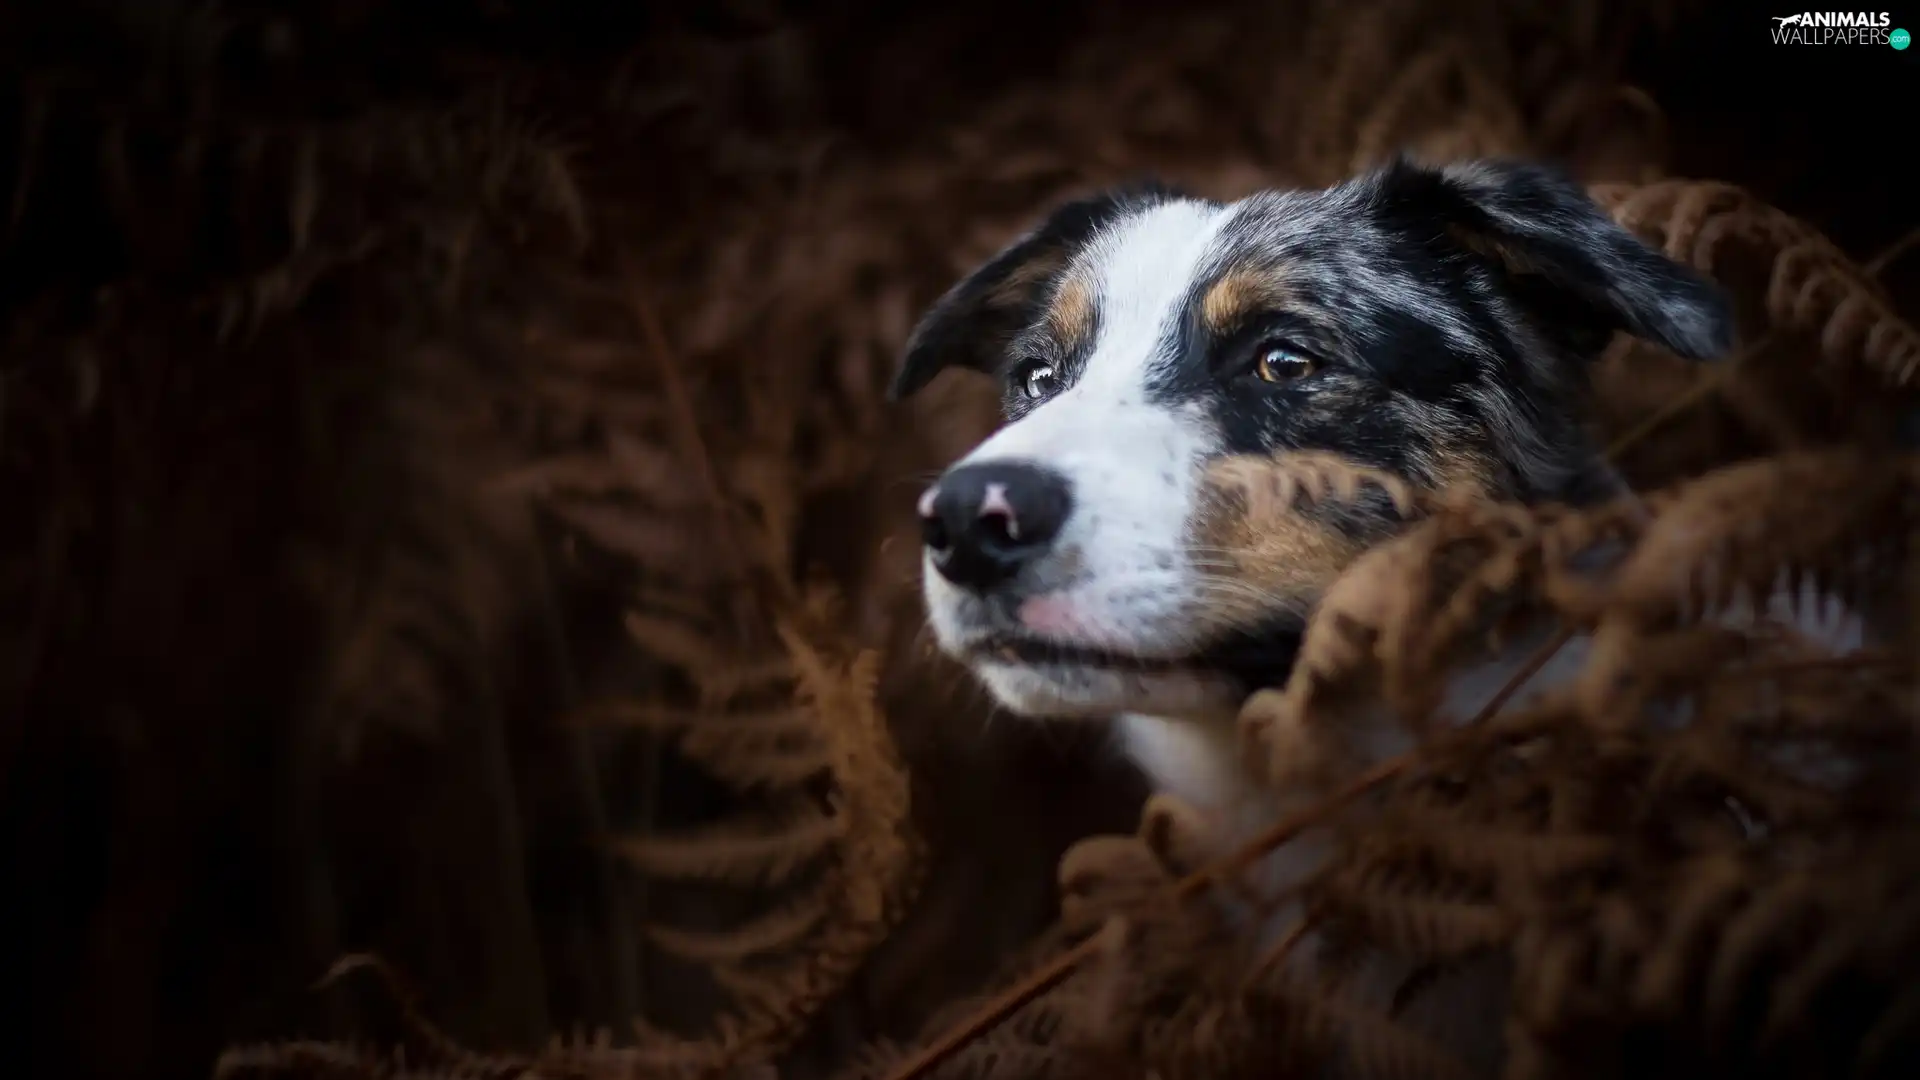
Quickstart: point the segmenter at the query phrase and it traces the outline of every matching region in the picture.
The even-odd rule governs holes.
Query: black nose
[[[1063,476],[1037,465],[1014,463],[985,463],[954,468],[924,494],[919,505],[924,543],[940,573],[954,584],[977,591],[986,590],[1014,576],[1024,564],[1047,550],[1072,510],[1071,492]]]

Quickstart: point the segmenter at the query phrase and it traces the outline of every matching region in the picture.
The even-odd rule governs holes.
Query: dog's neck
[[[1144,773],[1153,789],[1173,796],[1217,819],[1225,835],[1238,840],[1269,824],[1289,799],[1263,784],[1255,770],[1258,764],[1245,760],[1238,719],[1224,716],[1174,718],[1129,714],[1118,717],[1118,732],[1126,753]],[[1551,632],[1543,627],[1539,632],[1511,639],[1495,657],[1459,669],[1449,680],[1440,713],[1459,722],[1476,716],[1530,666]],[[1382,701],[1368,700],[1356,704],[1341,723],[1365,762],[1382,761],[1412,750],[1412,741]],[[1576,636],[1515,688],[1508,705],[1519,705],[1572,678],[1584,666],[1589,642]]]

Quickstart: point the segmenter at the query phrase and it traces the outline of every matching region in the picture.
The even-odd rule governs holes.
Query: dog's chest
[[[1142,771],[1155,792],[1172,797],[1201,814],[1209,828],[1206,845],[1222,856],[1285,816],[1302,801],[1299,793],[1287,793],[1262,785],[1239,746],[1238,725],[1231,720],[1178,720],[1136,714],[1119,717],[1120,737],[1129,756]],[[1329,852],[1327,837],[1316,833],[1298,836],[1270,853],[1246,872],[1245,881],[1266,895],[1276,895],[1299,882],[1322,865]],[[1294,916],[1290,911],[1254,929],[1263,940],[1284,933]],[[1251,911],[1235,911],[1236,917],[1251,917]]]
[[[1155,791],[1166,793],[1200,810],[1215,813],[1242,805],[1258,794],[1258,787],[1241,760],[1236,726],[1232,721],[1171,719],[1130,713],[1119,718],[1119,735],[1128,757],[1140,768]]]

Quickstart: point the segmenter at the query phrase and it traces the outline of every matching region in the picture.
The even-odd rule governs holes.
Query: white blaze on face
[[[1148,385],[1156,371],[1179,361],[1164,352],[1229,210],[1196,202],[1172,202],[1123,218],[1092,240],[1070,272],[1091,284],[1097,313],[1097,337],[1084,368],[1072,385],[991,437],[963,459],[963,465],[1019,459],[1057,470],[1069,483],[1074,509],[1051,550],[1031,571],[1048,591],[1027,597],[1017,613],[1022,627],[1033,635],[1079,646],[1150,656],[1180,657],[1203,644],[1191,635],[1201,587],[1185,545],[1203,461],[1217,449],[1218,435],[1199,406],[1149,401]],[[983,629],[967,619],[968,598],[927,563],[923,576],[932,627],[943,644],[963,644]],[[1011,706],[1075,704],[1057,700],[1067,689],[1054,677],[1041,704],[1034,672],[988,664],[981,676]],[[1080,681],[1101,681],[1098,673],[1086,673]]]

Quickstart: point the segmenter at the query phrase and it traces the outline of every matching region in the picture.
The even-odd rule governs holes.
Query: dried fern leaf
[[[1775,326],[1816,335],[1828,360],[1870,370],[1893,386],[1910,386],[1920,365],[1920,332],[1899,315],[1873,278],[1814,228],[1767,204],[1732,184],[1672,179],[1643,186],[1599,185],[1592,192],[1622,225],[1655,239],[1669,255],[1712,273],[1725,240],[1736,238],[1771,259],[1766,308]]]
[[[781,819],[748,823],[730,822],[669,834],[615,839],[611,847],[623,861],[648,874],[687,880],[715,881],[756,887],[785,880],[801,868],[829,854],[846,832],[843,820],[809,808],[794,807]]]
[[[671,665],[699,673],[728,671],[732,658],[728,648],[701,635],[683,622],[636,611],[629,611],[624,619],[625,628],[637,646],[649,655]],[[787,670],[785,661],[770,661],[774,671]]]
[[[1254,522],[1292,515],[1302,499],[1313,502],[1336,501],[1355,502],[1370,488],[1386,496],[1400,515],[1409,518],[1428,503],[1407,481],[1387,471],[1360,466],[1335,454],[1315,451],[1294,451],[1270,456],[1256,455],[1232,455],[1208,466],[1208,487],[1219,496],[1237,496],[1243,503],[1244,511]]]
[[[1317,883],[1311,892],[1316,911],[1355,927],[1370,943],[1392,950],[1396,955],[1418,961],[1452,959],[1499,945],[1509,939],[1512,921],[1507,911],[1491,899],[1458,895],[1458,890],[1368,881],[1362,867],[1345,867]]]
[[[647,928],[648,938],[665,951],[681,959],[710,966],[737,965],[753,958],[801,944],[818,928],[828,913],[816,896],[805,896],[743,924],[720,931],[694,931],[655,924]]]
[[[1861,553],[1888,550],[1885,539],[1911,525],[1914,483],[1905,469],[1870,460],[1858,451],[1846,449],[1776,458],[1730,466],[1647,500],[1654,520],[1610,578],[1605,593],[1605,604],[1644,619],[1665,611],[1686,619],[1726,613],[1738,603],[1752,611],[1754,597],[1772,597],[1783,574],[1847,601],[1862,601],[1873,586],[1861,578]]]
[[[686,523],[592,501],[578,500],[566,496],[550,495],[543,501],[546,508],[578,535],[607,550],[618,553],[648,567],[671,567],[689,576],[698,575],[709,580],[721,580],[725,575],[706,573],[700,569],[713,565],[706,557],[710,550]]]
[[[728,729],[721,739],[739,738],[752,743],[762,739],[817,739],[816,720],[805,710],[789,706],[717,712],[666,705],[653,705],[623,701],[606,701],[582,710],[578,715],[581,722],[614,727],[629,727],[666,734],[685,734],[696,729],[713,728]],[[786,674],[784,665],[770,670],[777,675]]]
[[[829,742],[818,733],[818,719],[797,708],[786,716],[719,714],[685,730],[678,743],[680,750],[701,765],[706,772],[744,792],[762,789],[793,790],[815,778],[830,774],[836,765]]]
[[[632,438],[615,434],[608,437],[609,454],[585,453],[557,457],[521,467],[502,476],[495,482],[504,490],[549,500],[561,494],[571,498],[622,496],[651,507],[670,512],[683,512],[700,505],[706,496],[688,477],[685,469],[665,449],[640,443]]]

